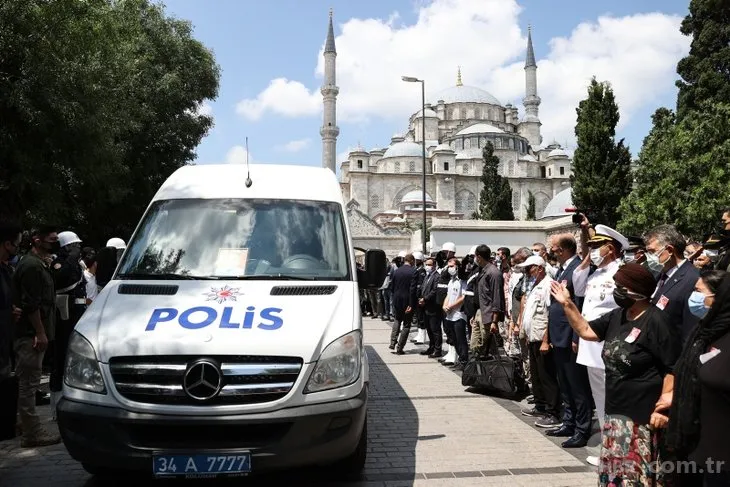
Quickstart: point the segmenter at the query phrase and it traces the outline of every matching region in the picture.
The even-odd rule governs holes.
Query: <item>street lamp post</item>
[[[414,77],[402,76],[402,80],[406,82],[416,82],[421,83],[422,93],[422,108],[421,112],[422,118],[422,221],[422,251],[424,256],[428,255],[427,250],[426,228],[427,222],[426,199],[426,149],[425,124],[426,120],[425,111],[425,81]]]

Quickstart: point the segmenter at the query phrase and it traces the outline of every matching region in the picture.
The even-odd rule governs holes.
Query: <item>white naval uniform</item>
[[[618,259],[606,266],[598,269],[589,276],[589,267],[582,269],[576,268],[573,273],[573,283],[575,295],[584,298],[582,308],[582,316],[589,322],[619,307],[613,299],[613,292],[615,288],[614,276],[619,269],[622,260]],[[596,410],[600,425],[603,427],[605,412],[605,368],[602,356],[603,342],[593,342],[584,340],[580,337],[576,362],[587,367],[591,390],[596,406]]]

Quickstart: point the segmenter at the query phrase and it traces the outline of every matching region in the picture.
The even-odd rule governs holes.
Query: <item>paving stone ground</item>
[[[582,487],[596,485],[597,475],[583,460],[588,453],[586,449],[563,450],[557,441],[545,436],[543,431],[531,425],[534,419],[521,416],[519,410],[527,404],[465,392],[457,373],[417,353],[425,347],[410,344],[405,355],[393,355],[388,348],[390,324],[379,320],[364,319],[366,346],[370,364],[369,443],[368,462],[362,480],[346,482],[329,479],[323,469],[299,470],[261,478],[210,481],[156,482],[157,485],[229,485],[248,486],[259,485],[375,487],[413,487],[528,486]],[[107,486],[86,473],[67,453],[63,445],[34,449],[20,449],[19,439],[0,442],[0,487],[72,486],[77,487]],[[151,481],[119,478],[117,485],[148,485]],[[48,417],[48,409],[41,408]]]

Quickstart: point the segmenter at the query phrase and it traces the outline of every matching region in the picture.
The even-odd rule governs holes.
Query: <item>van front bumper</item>
[[[153,454],[205,454],[229,451],[250,451],[252,473],[304,466],[328,464],[347,457],[356,450],[366,419],[367,385],[356,398],[341,401],[283,409],[267,413],[209,416],[192,416],[137,413],[118,408],[113,408],[78,402],[63,398],[58,405],[58,425],[64,444],[74,459],[90,467],[111,469],[152,472]]]

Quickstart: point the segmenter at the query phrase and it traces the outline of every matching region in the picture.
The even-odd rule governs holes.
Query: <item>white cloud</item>
[[[464,83],[487,89],[503,102],[517,105],[523,115],[521,100],[524,95],[524,63],[526,32],[520,27],[519,16],[521,9],[516,0],[435,0],[419,8],[417,23],[403,26],[396,11],[387,19],[350,19],[341,25],[341,32],[337,39],[337,84],[341,87],[338,102],[338,119],[347,122],[361,122],[376,119],[396,120],[402,125],[421,104],[418,85],[401,82],[402,74],[426,79],[427,101],[436,102],[430,94],[455,84],[457,65],[461,65]],[[538,91],[542,101],[540,113],[545,141],[572,141],[577,102],[584,97],[591,76],[613,83],[624,125],[639,108],[656,105],[658,99],[674,91],[675,68],[677,61],[688,51],[690,40],[679,32],[680,17],[656,13],[621,17],[602,16],[594,22],[582,22],[566,37],[553,37],[547,56],[541,57],[541,46],[536,46],[538,58]],[[318,87],[308,88],[300,82],[277,78],[255,98],[241,101],[237,107],[239,113],[255,121],[268,112],[288,117],[313,116],[321,112],[321,97]],[[320,48],[316,69],[316,75],[323,77],[324,64]]]
[[[287,117],[296,117],[315,114],[320,111],[321,100],[315,96],[301,83],[297,81],[290,81],[284,78],[278,78],[271,81],[268,87],[254,99],[246,99],[239,102],[236,107],[237,113],[251,120],[258,120],[268,110]]]
[[[226,155],[225,160],[226,164],[245,164],[247,157],[247,151],[245,147],[238,145],[236,145],[229,150]],[[254,163],[253,159],[249,153],[248,155],[248,161],[251,165]]]
[[[305,138],[303,139],[293,140],[279,147],[278,146],[278,150],[286,152],[293,153],[299,152],[303,150],[309,146],[311,142],[311,138]]]

